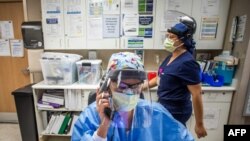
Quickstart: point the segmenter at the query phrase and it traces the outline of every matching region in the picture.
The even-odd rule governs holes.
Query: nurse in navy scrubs
[[[180,17],[180,22],[176,24],[168,30],[166,38],[164,42],[164,46],[167,51],[171,53],[162,63],[159,68],[158,73],[158,77],[150,80],[148,85],[150,88],[158,85],[158,89],[157,93],[159,98],[158,100],[173,116],[176,119],[185,125],[192,113],[192,105],[193,105],[195,117],[196,124],[195,125],[195,131],[198,138],[204,137],[207,135],[206,131],[204,127],[203,118],[203,107],[201,93],[201,88],[200,81],[201,83],[200,72],[200,66],[195,60],[192,54],[195,47],[195,43],[193,40],[193,35],[196,29],[196,24],[195,20],[191,17],[187,16]],[[192,96],[192,101],[190,100]]]

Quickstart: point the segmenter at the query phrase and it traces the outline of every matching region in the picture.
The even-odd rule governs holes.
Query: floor
[[[0,141],[22,141],[21,136],[20,130],[19,128],[19,124],[13,123],[0,123]]]

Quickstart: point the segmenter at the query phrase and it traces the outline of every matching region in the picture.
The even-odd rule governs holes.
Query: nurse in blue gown
[[[140,99],[140,95],[142,91],[142,85],[146,78],[146,74],[141,59],[133,53],[125,52],[120,52],[112,55],[109,61],[106,77],[105,79],[107,83],[104,83],[109,87],[105,92],[99,92],[102,90],[97,90],[96,102],[89,105],[80,115],[74,126],[71,140],[74,141],[190,141],[194,140],[192,136],[183,124],[174,119],[172,116],[164,107],[157,103],[151,102],[149,93],[147,91],[143,91],[144,99]],[[108,115],[107,112],[104,112],[108,107],[110,111]]]

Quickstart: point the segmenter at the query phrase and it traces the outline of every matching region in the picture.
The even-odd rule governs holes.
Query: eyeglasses
[[[120,82],[120,84],[118,86],[119,89],[124,89],[122,90],[130,88],[131,89],[136,89],[140,88],[140,87],[142,84],[142,82],[141,82],[134,84],[129,84],[122,82]]]
[[[135,92],[139,92],[141,90],[142,86],[143,83],[141,82],[134,84],[128,84],[124,82],[120,82],[118,85],[117,82],[113,82],[111,83],[112,87],[116,89],[116,91],[123,92],[127,89],[131,89]]]

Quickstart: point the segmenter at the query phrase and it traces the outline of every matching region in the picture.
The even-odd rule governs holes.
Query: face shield
[[[109,87],[112,94],[111,98],[112,100],[111,108],[114,112],[114,116],[112,122],[113,125],[122,128],[143,128],[147,127],[151,125],[152,109],[152,102],[151,95],[149,89],[145,90],[141,90],[143,85],[147,79],[147,75],[146,75],[145,71],[141,71],[133,69],[124,69],[122,70],[117,70],[113,72],[109,73],[110,74],[109,76],[111,80]]]
[[[192,17],[186,14],[179,11],[171,10],[167,10],[165,13],[165,19],[169,19],[169,21],[172,21],[171,24],[170,24],[166,27],[167,31],[168,31],[175,34],[179,36],[179,38],[183,37],[188,35],[188,36],[192,37],[196,30],[197,25],[196,20]],[[175,25],[179,23],[181,25]],[[173,16],[174,15],[176,16]]]

